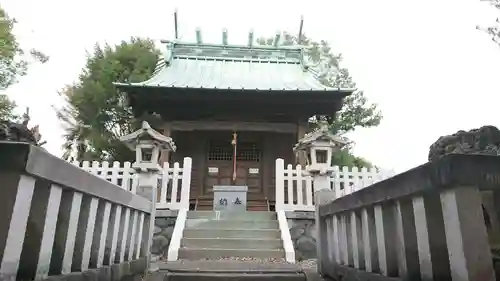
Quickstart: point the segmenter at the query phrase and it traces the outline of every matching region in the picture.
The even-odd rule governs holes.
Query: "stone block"
[[[248,186],[213,186],[214,198],[214,210],[219,211],[246,211],[247,199],[247,194]]]
[[[162,217],[157,216],[155,220],[154,234],[151,249],[151,253],[159,258],[166,257],[167,255],[169,245],[171,238],[175,225],[176,220],[176,216]]]
[[[312,259],[317,258],[316,247],[316,227],[314,218],[308,218],[307,219],[308,215],[301,214],[296,217],[305,217],[303,218],[289,218],[288,223],[290,231],[291,238],[293,243],[296,254],[296,259],[300,261],[301,260]]]

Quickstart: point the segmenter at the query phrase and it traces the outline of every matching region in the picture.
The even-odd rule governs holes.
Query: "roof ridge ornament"
[[[173,58],[173,54],[174,42],[170,42],[166,44],[165,52],[164,50],[163,55],[163,59],[164,61],[166,66],[168,66],[170,65]]]
[[[273,44],[276,49],[278,47],[280,43],[280,39],[281,33],[280,31],[277,31],[275,36],[274,43],[275,44]]]
[[[202,40],[201,29],[202,28],[198,27],[196,29],[196,38],[197,44],[203,44]]]
[[[229,45],[228,44],[228,31],[225,27],[222,32],[222,44],[225,46]]]
[[[248,47],[252,48],[254,41],[254,33],[253,29],[250,29],[248,37]]]

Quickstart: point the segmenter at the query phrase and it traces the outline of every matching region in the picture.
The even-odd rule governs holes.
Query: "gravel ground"
[[[283,258],[274,258],[264,259],[248,257],[222,257],[215,259],[204,259],[202,260],[229,261],[237,261],[250,262],[256,264],[262,263],[267,264],[290,264]],[[317,259],[309,259],[296,262],[297,265],[304,269],[312,270],[316,270]],[[167,261],[162,258],[155,257],[151,260],[154,262],[158,261],[165,262]]]
[[[255,263],[262,263],[283,264],[288,264],[288,262],[283,258],[275,258],[263,259],[255,258],[233,257],[222,257],[217,259],[219,261],[243,261]],[[297,262],[295,263],[304,269],[316,269],[317,260],[315,259],[307,259],[309,260],[305,260]]]

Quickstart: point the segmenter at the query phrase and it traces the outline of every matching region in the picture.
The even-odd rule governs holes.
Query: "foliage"
[[[134,119],[130,108],[125,105],[124,96],[113,86],[112,82],[139,82],[148,79],[154,70],[156,65],[158,53],[152,41],[148,39],[132,38],[128,41],[123,41],[116,46],[104,45],[96,45],[92,53],[87,54],[87,62],[80,75],[78,81],[65,87],[60,93],[66,101],[66,105],[58,110],[58,116],[66,128],[64,148],[66,152],[64,157],[68,157],[75,141],[78,143],[78,160],[92,160],[129,161],[135,158],[134,154],[119,141],[119,137],[135,130],[140,124],[140,120]],[[146,115],[142,120],[146,119],[154,125],[155,117]]]
[[[323,40],[319,41],[314,41],[303,34],[299,43],[298,37],[284,32],[281,44],[286,46],[300,44],[306,47],[305,52],[307,56],[306,61],[318,75],[319,80],[325,85],[330,87],[347,88],[355,88],[356,84],[353,80],[347,68],[341,67],[342,55],[334,53],[328,42]],[[316,116],[311,121],[314,123],[320,120],[328,121],[332,132],[338,134],[342,134],[353,131],[358,127],[374,127],[379,125],[382,118],[381,112],[377,108],[376,104],[370,104],[362,91],[357,91],[345,98],[342,109],[336,113],[335,118],[324,116]],[[350,166],[367,167],[372,165],[364,159],[352,155],[348,147],[336,155],[334,160],[336,164]],[[262,45],[272,45],[274,42],[274,37],[258,39],[258,43]]]
[[[493,42],[500,46],[500,20],[498,17],[495,22],[490,25],[485,27],[479,26],[477,26],[477,29],[481,30],[487,33],[491,38]],[[499,10],[500,10],[500,0],[481,0],[479,1],[487,2],[494,7]]]
[[[8,87],[16,82],[19,77],[26,74],[29,63],[29,59],[34,59],[42,63],[48,62],[49,57],[35,49],[31,49],[28,56],[26,56],[17,39],[13,32],[13,29],[16,22],[15,20],[10,18],[6,12],[0,6],[0,90],[4,90]],[[7,121],[15,121],[19,118],[13,113],[16,106],[15,102],[9,99],[7,95],[3,94],[0,94],[0,120]]]
[[[6,120],[13,121],[19,118],[14,114],[14,110],[16,106],[15,102],[9,99],[7,95],[3,94],[0,94],[0,120]]]
[[[373,167],[373,164],[367,160],[361,157],[357,157],[353,155],[352,154],[349,148],[345,148],[347,149],[343,149],[339,152],[334,154],[333,159],[333,165],[353,167],[354,166],[359,168],[363,168],[364,167],[369,168]]]
[[[326,86],[344,88],[355,88],[356,86],[347,68],[342,68],[340,64],[342,60],[342,55],[333,53],[332,49],[327,41],[322,40],[318,42],[311,39],[303,35],[300,44],[306,46],[307,63],[311,65],[313,70],[318,73],[319,80]],[[358,91],[344,99],[344,107],[337,113],[335,119],[324,116],[319,116],[315,119],[328,119],[332,132],[342,134],[352,131],[357,127],[373,127],[379,125],[382,117],[375,104],[369,104],[362,91]],[[283,37],[282,45],[294,45],[299,44],[298,37],[284,32]],[[262,45],[272,45],[274,38],[259,38],[258,43]]]
[[[40,62],[44,63],[48,61],[49,57],[37,50],[33,49],[29,50],[29,56],[26,55],[12,31],[16,22],[14,19],[9,18],[8,14],[0,7],[0,91],[17,82],[17,78],[26,74],[30,59],[34,59]]]

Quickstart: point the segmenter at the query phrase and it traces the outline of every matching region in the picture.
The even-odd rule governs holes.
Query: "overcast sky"
[[[304,30],[308,36],[329,41],[335,51],[344,53],[344,66],[349,68],[359,89],[364,90],[369,100],[378,104],[384,115],[383,123],[377,128],[359,130],[349,136],[356,142],[355,152],[378,165],[401,172],[426,161],[429,146],[441,135],[453,133],[460,129],[470,129],[488,124],[500,126],[500,83],[494,81],[500,72],[500,49],[492,43],[488,37],[475,29],[476,24],[493,22],[496,16],[495,11],[477,0],[426,0],[414,1],[388,0],[323,0],[293,1],[275,0],[229,1],[173,0],[169,1],[151,0],[134,1],[120,0],[101,0],[69,1],[1,0],[2,7],[20,22],[15,31],[24,47],[36,47],[51,56],[48,64],[32,66],[30,73],[6,91],[21,106],[30,106],[33,124],[39,123],[43,138],[48,141],[46,148],[55,155],[61,155],[62,131],[52,106],[62,105],[56,91],[76,79],[85,62],[85,52],[98,42],[116,43],[131,36],[142,36],[157,39],[173,39],[173,10],[178,7],[180,36],[185,40],[194,40],[196,27],[201,27],[204,41],[221,42],[221,30],[227,27],[230,43],[246,44],[249,29],[253,28],[257,36],[272,36],[277,30],[298,32],[300,15],[305,15]]]

